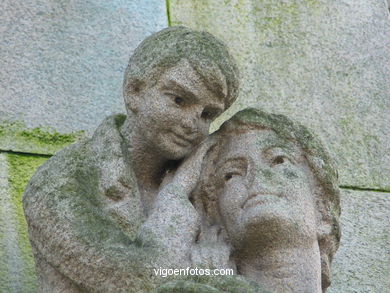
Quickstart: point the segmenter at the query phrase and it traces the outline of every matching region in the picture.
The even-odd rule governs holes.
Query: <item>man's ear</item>
[[[144,89],[145,85],[144,81],[138,78],[129,78],[125,84],[124,87],[123,92],[126,109],[130,110],[135,113],[139,112],[138,111],[140,101],[143,89]]]

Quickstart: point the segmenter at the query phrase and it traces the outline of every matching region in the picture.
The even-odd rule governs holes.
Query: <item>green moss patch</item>
[[[23,292],[36,292],[37,288],[37,281],[35,269],[35,265],[29,240],[28,235],[27,226],[22,205],[22,196],[25,188],[28,182],[38,167],[46,161],[48,157],[44,157],[33,155],[7,154],[7,159],[9,168],[9,184],[11,200],[11,210],[9,212],[15,220],[16,227],[14,227],[17,232],[17,243],[13,244],[18,248],[20,260],[17,261],[22,264],[18,273],[21,276],[14,276],[14,279],[18,280],[23,284],[18,284],[18,288],[23,288]],[[11,259],[8,264],[12,267],[13,260]]]
[[[37,128],[27,128],[22,122],[4,122],[0,122],[0,150],[18,152],[51,155],[68,145],[84,137],[85,135],[83,131],[80,131],[68,134],[63,134],[53,130]]]

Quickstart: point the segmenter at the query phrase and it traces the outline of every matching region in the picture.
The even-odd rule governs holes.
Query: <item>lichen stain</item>
[[[44,154],[50,155],[70,144],[79,140],[85,136],[84,131],[79,131],[68,134],[60,133],[51,129],[39,128],[28,128],[23,122],[17,121],[13,122],[5,121],[0,121],[0,148],[4,150],[9,150],[17,152]]]
[[[35,265],[29,240],[26,221],[24,215],[22,204],[22,196],[25,188],[28,182],[38,167],[44,163],[48,158],[35,155],[29,155],[11,154],[7,154],[7,159],[9,167],[9,176],[10,190],[12,202],[12,209],[8,212],[13,213],[16,220],[16,225],[15,229],[18,235],[18,241],[17,245],[21,254],[22,262],[24,265],[21,278],[23,281],[22,287],[27,291],[24,292],[35,292],[37,289],[37,281],[35,269]]]

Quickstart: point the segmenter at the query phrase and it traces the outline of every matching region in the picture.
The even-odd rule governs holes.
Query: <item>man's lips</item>
[[[195,139],[192,137],[187,137],[178,133],[172,131],[171,133],[173,137],[173,140],[178,144],[184,147],[185,146],[192,145]]]
[[[248,197],[244,202],[242,205],[242,209],[244,209],[255,206],[261,204],[262,204],[270,200],[274,200],[276,198],[280,197],[279,195],[267,193],[263,194],[259,193],[256,193],[249,196]]]

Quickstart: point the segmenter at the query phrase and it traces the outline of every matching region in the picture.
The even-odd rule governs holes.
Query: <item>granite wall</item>
[[[238,101],[212,126],[215,130],[220,123],[245,106],[261,107],[268,111],[284,113],[310,127],[321,136],[337,160],[341,179],[343,212],[342,217],[343,236],[341,246],[334,262],[334,282],[329,292],[385,292],[390,286],[390,236],[390,95],[390,40],[389,13],[386,1],[370,0],[198,0],[110,0],[3,0],[0,4],[0,257],[0,292],[36,292],[36,277],[21,206],[21,195],[26,184],[38,166],[58,150],[84,136],[89,135],[104,117],[114,112],[124,112],[121,94],[122,75],[131,52],[142,39],[168,25],[181,24],[213,33],[225,41],[238,61],[242,76],[241,94]]]

